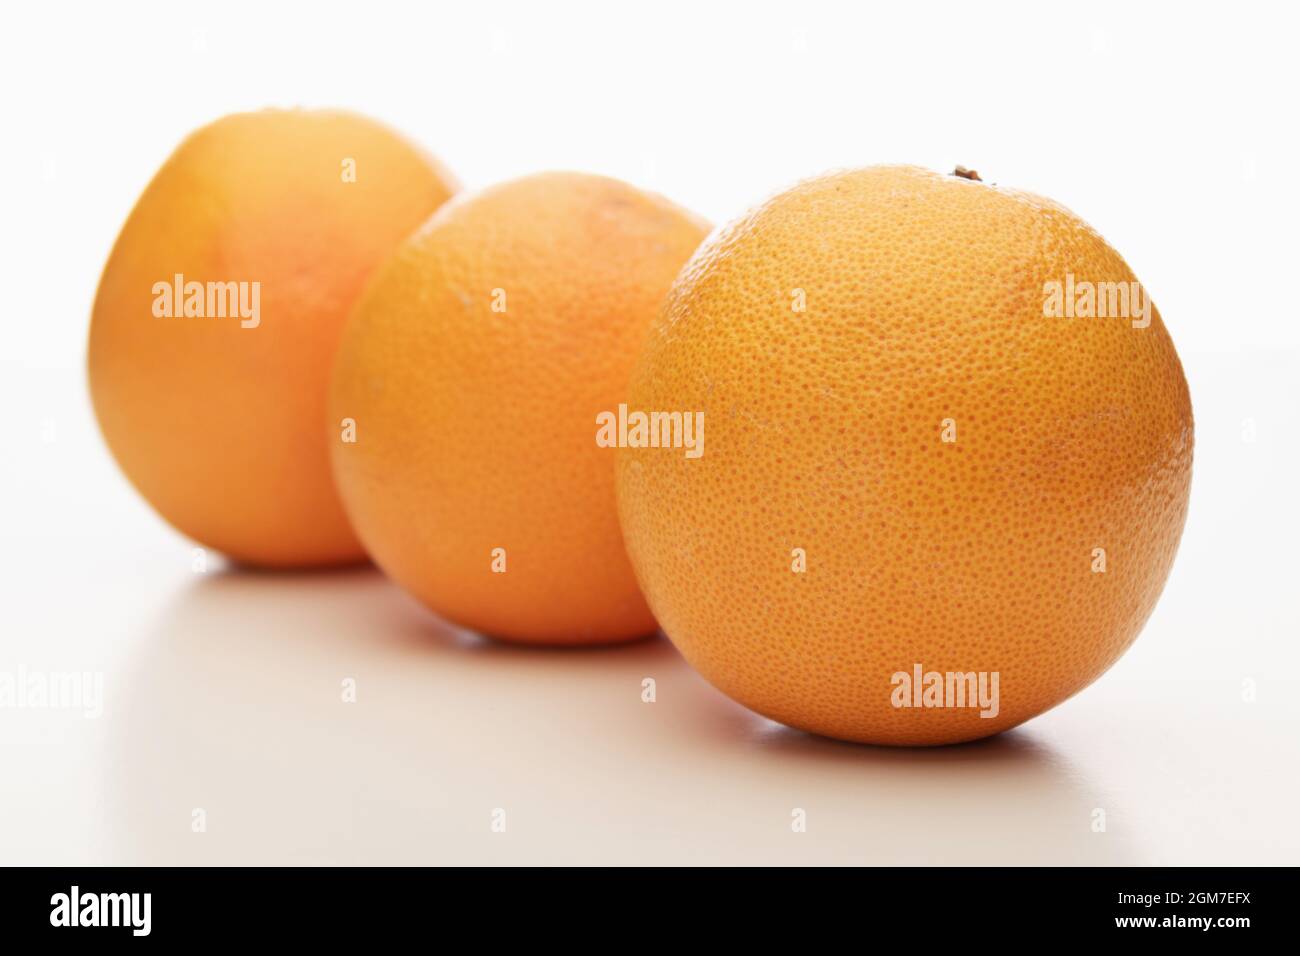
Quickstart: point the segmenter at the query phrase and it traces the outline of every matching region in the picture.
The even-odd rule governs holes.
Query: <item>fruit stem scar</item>
[[[974,181],[982,182],[981,178],[977,172],[959,165],[955,167],[952,175]]]

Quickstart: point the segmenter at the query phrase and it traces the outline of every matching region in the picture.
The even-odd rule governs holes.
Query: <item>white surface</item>
[[[1300,666],[1296,492],[1300,413],[1300,310],[1291,289],[1297,255],[1294,12],[1274,5],[956,6],[882,10],[873,5],[694,5],[481,7],[415,13],[380,4],[121,9],[26,4],[9,13],[0,64],[4,101],[1,394],[5,416],[0,671],[102,671],[105,713],[0,708],[0,863],[213,862],[807,862],[1300,863]],[[1008,736],[968,747],[912,752],[845,746],[781,729],[734,706],[693,675],[666,642],[594,652],[519,651],[451,633],[373,572],[310,576],[191,572],[192,545],[165,528],[127,486],[102,448],[84,392],[84,334],[99,269],[136,195],[185,132],[229,110],[295,103],[352,107],[388,120],[440,154],[471,187],[542,168],[572,167],[621,176],[723,220],[790,180],[832,166],[897,161],[975,167],[987,179],[1040,191],[1073,207],[1121,250],[1158,303],[1188,371],[1198,429],[1190,521],[1166,593],[1137,645],[1091,689]],[[640,680],[658,679],[658,702],[641,703]],[[339,702],[339,683],[358,680],[358,703]],[[807,810],[808,833],[791,833],[792,809]],[[208,811],[207,833],[190,832],[194,807]],[[1107,832],[1091,832],[1094,808],[1107,811]],[[506,833],[489,829],[496,807],[507,811]]]

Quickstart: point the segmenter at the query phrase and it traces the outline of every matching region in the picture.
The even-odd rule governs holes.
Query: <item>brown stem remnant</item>
[[[976,171],[968,169],[959,165],[954,170],[953,175],[973,181],[982,182],[981,178]]]

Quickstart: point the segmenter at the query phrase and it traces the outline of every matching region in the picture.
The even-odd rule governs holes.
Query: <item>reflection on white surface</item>
[[[1123,827],[1112,823],[1103,835],[1091,831],[1092,789],[1029,727],[974,745],[926,750],[883,749],[838,743],[779,727],[733,704],[702,681],[662,638],[621,648],[553,651],[497,644],[452,630],[414,605],[372,570],[324,576],[223,572],[180,593],[143,642],[126,675],[109,745],[117,861],[168,863],[813,862],[847,863],[1135,862]],[[641,700],[642,679],[656,680],[656,702]],[[342,702],[344,680],[356,680],[356,703]],[[206,815],[206,833],[191,830],[196,808]],[[792,831],[795,810],[806,813],[807,832]],[[505,833],[491,830],[495,811],[504,810]]]

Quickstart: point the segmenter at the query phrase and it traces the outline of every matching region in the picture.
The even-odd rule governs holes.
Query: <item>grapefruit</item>
[[[667,299],[628,392],[632,410],[703,411],[708,437],[702,457],[688,458],[675,449],[630,447],[618,451],[617,492],[623,532],[639,581],[663,629],[692,665],[734,700],[783,724],[850,741],[904,745],[944,744],[980,738],[1016,725],[1076,694],[1111,666],[1134,640],[1154,606],[1174,559],[1188,504],[1194,430],[1188,390],[1170,335],[1124,260],[1092,228],[1062,206],[1035,195],[911,167],[877,167],[822,176],[777,195],[711,236],[687,264]],[[1122,315],[1119,289],[1133,300]]]
[[[491,636],[539,643],[580,644],[630,640],[656,630],[624,551],[615,510],[612,450],[597,445],[597,417],[622,402],[630,371],[663,297],[708,228],[694,214],[614,179],[573,173],[550,173],[521,178],[451,202],[397,250],[362,298],[340,345],[331,398],[331,430],[347,420],[355,426],[354,440],[333,443],[334,469],[347,512],[373,559],[396,581],[440,616]]]
[[[275,567],[337,564],[365,558],[334,491],[322,423],[333,356],[344,319],[374,267],[457,188],[453,179],[435,160],[391,130],[362,116],[333,111],[269,110],[226,117],[190,135],[163,165],[132,210],[105,267],[94,304],[89,343],[89,384],[99,424],[112,453],[131,482],[165,519],[188,536],[241,562]]]

